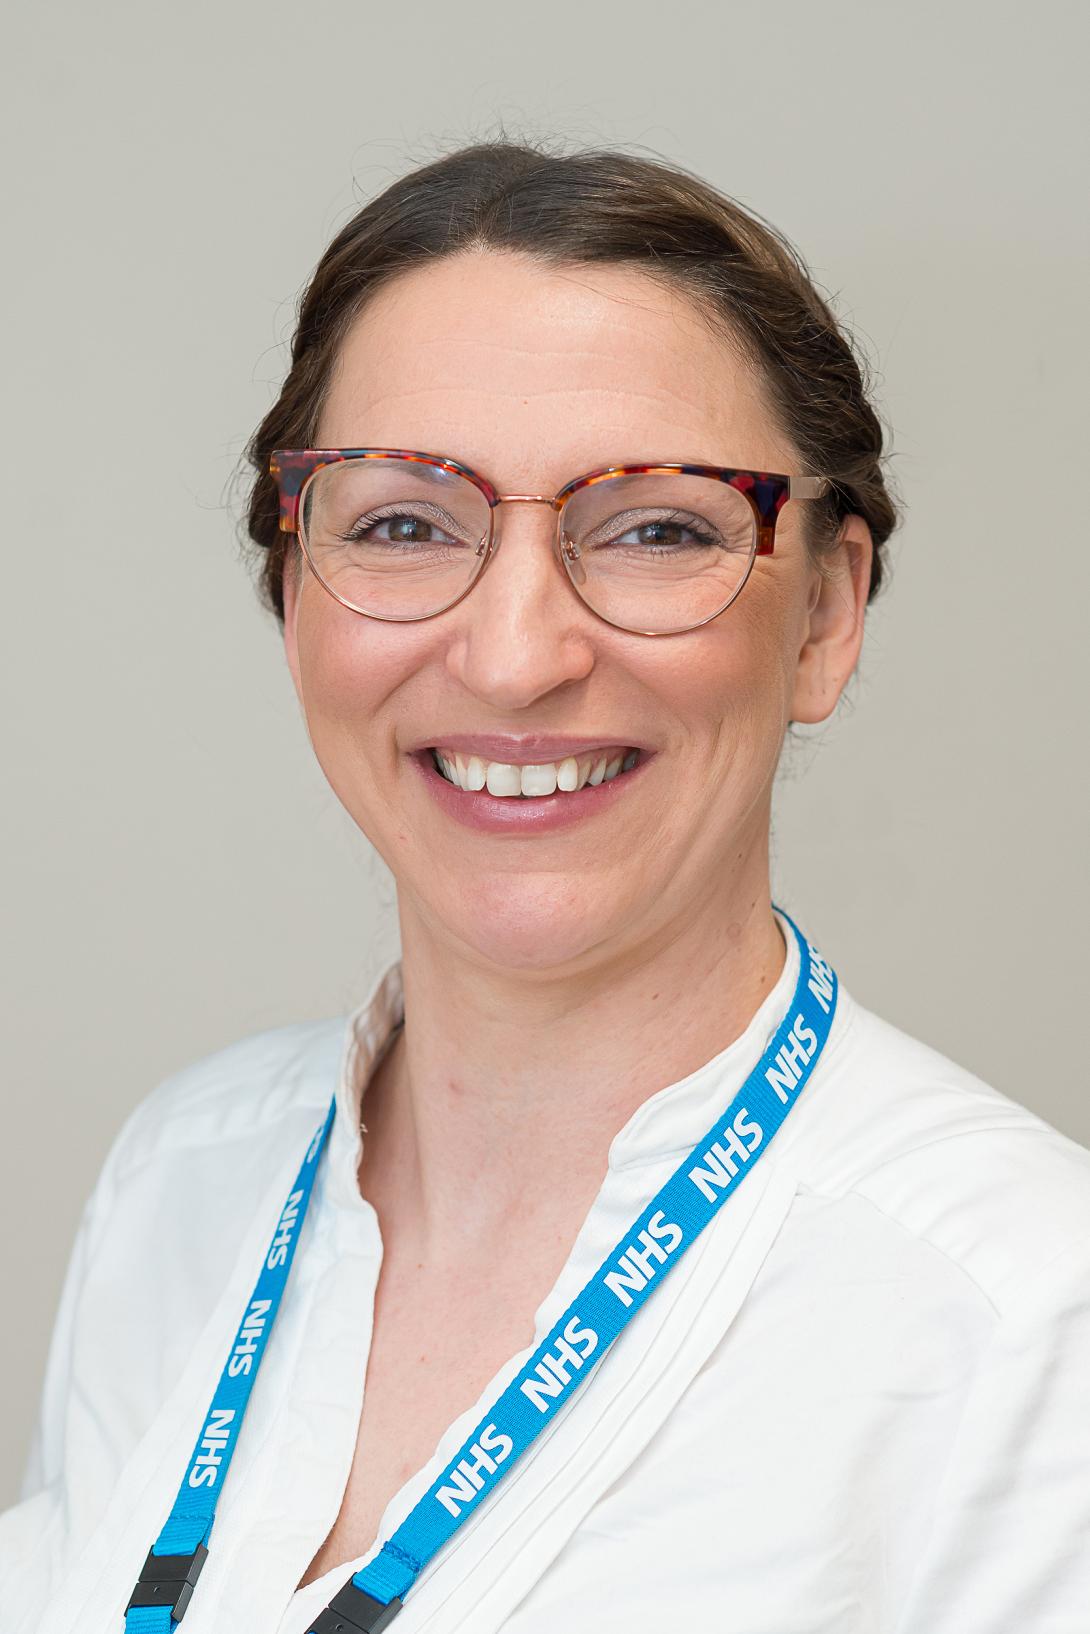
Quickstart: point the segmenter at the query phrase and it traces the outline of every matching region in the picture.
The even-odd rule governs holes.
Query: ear
[[[796,670],[790,720],[802,723],[816,723],[829,718],[858,661],[864,636],[864,617],[870,581],[873,546],[870,530],[863,518],[851,514],[841,525],[836,548],[825,556],[820,567],[814,566],[810,602]]]

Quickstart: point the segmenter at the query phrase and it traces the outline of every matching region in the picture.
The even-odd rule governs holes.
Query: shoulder
[[[83,1212],[54,1327],[36,1440],[23,1488],[26,1494],[62,1478],[69,1484],[69,1508],[80,1526],[105,1505],[125,1460],[154,1421],[223,1297],[231,1297],[239,1266],[247,1286],[298,1162],[339,1081],[351,1029],[349,1017],[277,1027],[250,1035],[193,1061],[162,1079],[133,1109],[115,1138]]]
[[[908,1235],[973,1285],[999,1316],[1016,1305],[1051,1266],[1090,1277],[1090,1151],[1024,1105],[933,1048],[886,1021],[844,994],[844,1009],[820,1076],[815,1076],[809,1120],[803,1119],[797,1154],[801,1188],[854,1203],[873,1228]]]
[[[120,1130],[108,1161],[119,1182],[147,1165],[178,1155],[199,1153],[202,1148],[245,1141],[275,1144],[281,1139],[292,1140],[329,1101],[337,1083],[348,1041],[349,1017],[289,1024],[247,1035],[176,1070],[158,1083],[135,1107]]]
[[[124,1380],[129,1400],[145,1395],[148,1415],[153,1415],[164,1365],[163,1346],[185,1354],[228,1284],[239,1257],[256,1262],[308,1144],[335,1091],[350,1030],[342,1017],[326,1021],[291,1024],[246,1036],[173,1072],[146,1094],[126,1120],[107,1157],[87,1208],[74,1327],[76,1343],[100,1359],[108,1354],[110,1377]],[[171,1323],[154,1341],[135,1344],[140,1313],[161,1308],[164,1286],[170,1289]],[[96,1385],[101,1406],[105,1386]]]
[[[154,1254],[162,1249],[196,1262],[202,1257],[199,1245],[217,1238],[229,1244],[244,1234],[255,1212],[264,1207],[270,1188],[287,1181],[338,1084],[351,1034],[350,1017],[289,1024],[247,1035],[168,1074],[136,1104],[113,1141],[85,1209],[85,1252],[90,1260],[110,1265],[120,1253],[133,1270],[148,1260],[148,1276],[154,1278]]]

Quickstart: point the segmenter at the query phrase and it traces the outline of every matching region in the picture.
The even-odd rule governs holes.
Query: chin
[[[525,971],[553,971],[568,964],[576,965],[607,938],[616,919],[624,917],[624,904],[599,902],[585,889],[586,881],[573,876],[521,876],[495,874],[486,882],[476,877],[461,894],[439,901],[429,892],[429,917],[443,922],[454,935],[482,959],[502,969]]]

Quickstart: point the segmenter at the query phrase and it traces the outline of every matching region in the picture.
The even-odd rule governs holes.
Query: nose
[[[537,495],[504,495],[495,510],[491,558],[468,596],[450,614],[458,617],[457,635],[447,650],[448,668],[465,687],[497,708],[521,710],[560,687],[585,678],[593,667],[596,621],[578,595],[556,554],[557,508],[552,497]],[[577,558],[572,561],[577,575],[581,569]]]
[[[557,525],[557,517],[561,509],[561,502],[552,496],[536,495],[509,494],[499,496],[494,512],[493,546],[492,555],[497,552],[501,535],[500,526],[501,512],[499,506],[505,503],[522,503],[547,505],[553,513],[551,540],[560,558],[560,564],[569,578],[578,586],[586,582],[586,575],[579,551],[572,540],[567,537]]]

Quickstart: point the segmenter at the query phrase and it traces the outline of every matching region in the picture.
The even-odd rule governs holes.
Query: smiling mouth
[[[641,752],[637,749],[618,745],[579,756],[573,756],[554,762],[519,764],[491,761],[478,756],[431,748],[428,755],[436,771],[457,788],[467,793],[484,792],[494,797],[531,799],[575,793],[589,786],[594,787],[622,776],[640,763]]]

